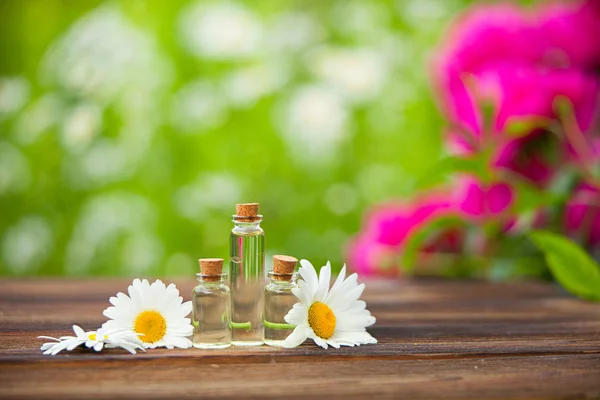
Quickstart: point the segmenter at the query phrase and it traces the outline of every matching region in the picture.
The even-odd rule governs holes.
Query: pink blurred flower
[[[538,18],[539,29],[548,44],[545,58],[547,62],[570,67],[578,67],[588,70],[600,68],[600,0],[589,0],[584,2],[570,1],[556,2],[542,5]]]
[[[399,255],[403,246],[414,232],[433,219],[453,212],[449,195],[435,193],[427,196],[408,204],[400,203],[394,203],[379,205],[367,214],[364,228],[357,237],[350,241],[347,248],[347,259],[350,267],[363,274],[396,275],[399,271]]]
[[[573,239],[587,247],[593,247],[600,244],[600,188],[586,183],[578,185],[567,205],[564,216],[564,221],[565,233]]]
[[[435,61],[441,68],[434,71],[439,80],[444,80],[445,76],[459,74],[464,71],[477,72],[493,67],[500,61],[506,63],[528,65],[540,58],[544,51],[539,45],[538,32],[532,27],[532,18],[525,14],[523,9],[512,3],[503,3],[499,4],[479,4],[472,7],[465,13],[457,18],[445,36],[446,40],[437,53]]]
[[[484,184],[471,177],[462,178],[462,183],[459,190],[455,193],[457,209],[462,213],[465,218],[475,221],[488,220],[491,218],[499,218],[509,212],[512,204],[514,203],[515,197],[513,190],[507,183],[499,182],[488,184]]]
[[[500,147],[493,161],[495,167],[514,172],[539,188],[546,187],[554,176],[558,166],[560,166],[565,156],[560,146],[560,143],[556,135],[543,130],[539,130],[526,137],[513,140]]]
[[[452,135],[451,140],[467,154],[480,150],[484,144],[484,124],[481,106],[484,102],[492,105],[494,110],[492,139],[494,144],[505,144],[515,139],[505,132],[511,123],[526,120],[536,119],[540,121],[556,119],[555,108],[555,100],[560,97],[568,98],[572,103],[579,126],[582,131],[587,131],[598,114],[599,107],[600,83],[597,77],[575,69],[564,70],[552,70],[498,63],[495,67],[477,72],[465,71],[458,73],[448,72],[443,81],[438,81],[437,87],[441,98],[442,109],[446,116],[457,127],[451,131]]]
[[[572,103],[579,131],[589,134],[600,113],[600,81],[598,71],[593,68],[600,65],[600,33],[594,34],[600,30],[600,0],[590,0],[584,3],[555,3],[530,12],[513,4],[477,5],[464,14],[450,30],[446,41],[436,55],[433,64],[433,77],[441,108],[451,124],[448,134],[450,147],[459,154],[469,154],[490,149],[494,151],[494,166],[511,170],[542,186],[548,183],[561,159],[555,157],[553,165],[544,162],[546,148],[538,147],[536,152],[521,150],[518,146],[530,144],[528,136],[545,129],[547,124],[556,119],[556,100],[560,97],[568,99]],[[540,126],[533,125],[517,138],[509,132],[513,124],[536,120]],[[483,109],[485,103],[493,110],[491,132],[485,132]],[[518,156],[526,152],[532,159],[528,161],[510,160],[510,156]]]
[[[362,274],[391,276],[399,274],[400,258],[406,244],[420,228],[441,217],[455,216],[466,223],[477,225],[485,222],[496,221],[507,231],[512,227],[515,219],[511,212],[511,207],[514,203],[515,197],[513,190],[508,184],[501,182],[490,184],[484,184],[471,177],[464,177],[453,190],[426,195],[407,204],[392,203],[378,206],[367,214],[363,229],[347,246],[347,259],[349,266]],[[420,254],[431,253],[459,254],[464,250],[465,226],[443,228],[426,241],[419,250]],[[474,252],[479,252],[485,245],[484,240],[476,240]]]
[[[392,204],[380,207],[368,214],[363,231],[352,241],[348,249],[349,266],[365,273],[396,274],[402,249],[419,228],[441,216],[454,215],[473,226],[494,222],[506,232],[515,232],[522,226],[539,226],[549,220],[542,210],[534,210],[533,220],[515,214],[517,192],[506,180],[515,174],[524,177],[541,188],[546,187],[564,162],[574,160],[585,167],[588,176],[600,154],[596,150],[594,132],[600,109],[600,0],[589,0],[584,2],[543,5],[530,11],[510,3],[476,5],[463,15],[450,30],[446,41],[436,54],[432,64],[433,79],[442,111],[450,122],[448,133],[449,144],[456,153],[466,155],[483,151],[492,153],[490,165],[503,174],[494,175],[495,182],[484,183],[473,177],[463,177],[455,187],[443,196],[431,195],[408,204]],[[600,244],[600,190],[590,185],[582,185],[577,190],[565,212],[565,229],[573,236],[582,237],[589,245]],[[421,252],[474,253],[494,247],[485,236],[477,236],[475,245],[465,242],[466,229],[462,226],[440,231],[422,246]],[[567,99],[572,106],[574,117],[562,125],[568,140],[557,139],[551,131],[558,121],[557,99]]]

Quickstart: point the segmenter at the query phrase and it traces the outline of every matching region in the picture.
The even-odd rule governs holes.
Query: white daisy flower
[[[85,333],[87,337],[85,344],[86,347],[93,348],[96,352],[101,351],[103,347],[108,348],[115,348],[120,347],[128,351],[133,354],[136,354],[136,349],[144,350],[143,346],[138,334],[135,333],[130,330],[118,329],[109,330],[102,328],[95,331],[90,331]]]
[[[104,329],[124,329],[139,334],[145,348],[166,347],[170,349],[177,348],[188,348],[193,344],[187,337],[193,334],[193,329],[190,319],[185,317],[192,312],[192,305],[190,301],[184,303],[175,284],[165,285],[162,281],[158,280],[151,284],[146,280],[135,279],[128,289],[129,296],[121,292],[109,300],[113,306],[106,309],[102,314],[111,319],[102,325]]]
[[[64,350],[70,351],[83,344],[97,352],[101,351],[103,347],[110,348],[115,348],[120,347],[135,355],[137,349],[143,349],[140,341],[135,333],[119,329],[110,331],[102,330],[85,332],[81,327],[73,324],[73,330],[76,336],[65,336],[57,338],[46,336],[39,336],[38,339],[48,339],[55,342],[48,342],[43,344],[40,348],[46,355],[55,355]]]
[[[342,346],[350,346],[377,343],[376,339],[366,332],[366,327],[374,324],[376,320],[366,308],[366,302],[358,300],[364,289],[364,284],[357,285],[357,273],[353,274],[345,280],[346,268],[345,264],[334,284],[329,290],[331,271],[330,262],[322,268],[318,277],[312,264],[306,260],[301,260],[301,267],[299,273],[303,279],[298,282],[299,287],[293,290],[294,295],[299,299],[301,303],[296,303],[284,318],[287,323],[297,326],[284,342],[284,347],[291,348],[298,346],[308,338],[313,339],[316,344],[326,349],[329,345],[335,348]]]
[[[49,355],[56,355],[61,351],[66,350],[70,351],[79,346],[87,341],[87,336],[84,330],[80,327],[76,325],[73,325],[73,330],[76,336],[64,336],[57,338],[46,336],[39,336],[38,339],[48,339],[56,342],[48,342],[43,344],[40,348],[44,353],[42,354]]]

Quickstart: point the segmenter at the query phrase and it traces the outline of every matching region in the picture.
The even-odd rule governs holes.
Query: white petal
[[[331,289],[332,290],[336,289],[338,287],[342,284],[345,279],[346,273],[346,265],[344,264],[334,283],[334,284]]]
[[[292,292],[300,299],[303,304],[309,305],[313,303],[314,295],[316,291],[316,286],[315,288],[311,288],[309,283],[305,281],[301,280],[298,283],[298,288],[293,289]]]
[[[123,343],[118,346],[126,350],[132,354],[136,354],[136,351],[137,347],[126,343]],[[140,349],[143,350],[143,349],[144,348]]]
[[[174,284],[170,284],[166,289],[165,294],[165,313],[172,309],[176,311],[183,301],[183,297],[179,296],[179,292]]]
[[[333,309],[344,310],[351,306],[360,296],[364,289],[364,284],[356,286],[350,284],[349,287],[343,287],[334,295],[330,297],[327,304]]]
[[[352,343],[356,345],[365,344],[372,344],[377,343],[377,340],[373,337],[366,331],[358,332],[360,331],[340,331],[336,330],[333,339],[341,344],[348,343]]]
[[[322,302],[326,299],[328,292],[330,283],[331,271],[331,267],[329,262],[327,262],[326,266],[322,267],[320,271],[319,278],[319,284],[318,289],[313,300]]]
[[[54,355],[58,354],[59,352],[67,348],[66,343],[62,342],[61,343],[57,343],[52,349],[47,351],[45,354],[49,354]]]
[[[375,322],[375,318],[371,316],[358,316],[356,315],[350,318],[338,318],[337,321],[336,328],[343,331],[364,330],[365,327],[373,325]]]
[[[131,306],[131,300],[128,296],[121,292],[119,292],[115,297],[111,297],[109,300],[110,303],[116,307],[126,307]]]
[[[365,310],[366,308],[366,302],[361,300],[356,300],[358,301],[353,302],[353,304],[349,307],[346,309],[357,310]]]
[[[85,332],[82,328],[77,325],[73,325],[72,328],[78,338],[82,337],[86,337],[87,339],[87,336]]]
[[[58,342],[61,340],[53,337],[45,336],[39,336],[36,338],[41,339],[45,339],[54,340]]]
[[[317,345],[325,349],[329,348],[327,342],[323,339],[315,335],[313,338],[312,338]]]
[[[67,350],[70,351],[79,346],[85,342],[85,340],[79,339],[70,339],[72,340],[67,340],[63,342],[65,345]]]
[[[55,342],[47,342],[49,343],[44,343],[40,348],[41,351],[45,351],[54,347],[57,343]]]
[[[116,329],[123,328],[117,321],[113,320],[108,320],[102,324],[102,329],[108,330],[111,329]]]
[[[300,303],[296,303],[288,313],[284,317],[284,319],[287,323],[297,325],[307,322],[308,318],[308,311],[307,307]]]
[[[351,290],[355,287],[357,286],[358,275],[355,272],[348,277],[344,280],[340,286],[340,290],[341,292],[345,292]]]
[[[304,342],[307,338],[307,337],[304,333],[305,328],[300,326],[297,326],[293,331],[285,340],[283,344],[283,347],[288,348],[292,348],[296,347]]]
[[[358,300],[362,294],[364,290],[365,286],[364,283],[362,283],[348,292],[345,297],[349,304],[354,302]]]
[[[134,309],[137,310],[144,309],[144,307],[147,303],[147,299],[150,285],[146,279],[142,280],[136,278],[128,288],[129,296],[132,300]]]
[[[192,311],[192,302],[190,301],[188,301],[184,303],[183,302],[179,309],[179,312],[183,318],[189,315]]]
[[[345,263],[338,275],[334,284],[331,288],[327,297],[326,302],[328,302],[329,298],[335,294],[340,288],[345,278],[346,270],[346,266]]]
[[[184,337],[166,335],[163,339],[166,344],[167,342],[167,347],[172,346],[185,349],[191,347],[192,343],[188,338]]]
[[[172,336],[189,336],[193,334],[193,327],[190,323],[190,325],[182,327],[175,328],[167,327],[166,335],[167,334],[168,334]]]
[[[166,290],[166,286],[161,280],[157,280],[151,284],[150,288],[148,306],[152,309],[160,309],[164,304],[164,297]]]
[[[129,315],[128,310],[121,308],[113,307],[109,307],[103,311],[103,315],[111,319],[116,319],[125,318],[128,313]]]
[[[306,291],[311,299],[314,298],[314,295],[319,285],[318,277],[316,271],[311,263],[307,260],[302,259],[300,262],[302,267],[299,269],[299,273],[307,284],[307,290]]]

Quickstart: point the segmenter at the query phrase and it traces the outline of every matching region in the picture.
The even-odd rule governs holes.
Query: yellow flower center
[[[308,311],[308,321],[315,334],[322,339],[328,339],[333,335],[336,325],[336,318],[332,310],[326,304],[319,302],[315,302],[310,307]]]
[[[143,342],[150,343],[156,342],[163,338],[166,332],[166,322],[163,316],[159,312],[152,310],[146,310],[138,315],[134,323],[134,332],[143,334],[140,338]]]
[[[89,333],[88,335],[88,339],[92,341],[96,341],[97,339],[97,334],[95,333]],[[105,340],[107,339],[107,335],[104,335],[100,340]]]

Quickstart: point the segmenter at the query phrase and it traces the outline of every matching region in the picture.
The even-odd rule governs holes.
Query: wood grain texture
[[[310,343],[288,350],[265,347],[212,350],[153,350],[133,356],[115,349],[101,353],[80,350],[51,357],[41,355],[39,335],[61,336],[69,333],[74,322],[86,329],[96,329],[106,320],[101,313],[109,305],[108,298],[119,291],[125,291],[130,281],[118,279],[75,280],[38,279],[34,280],[0,280],[0,398],[32,398],[49,397],[72,398],[173,398],[180,397],[233,398],[326,397],[363,398],[372,394],[382,398],[600,398],[600,305],[577,300],[565,294],[556,286],[541,284],[493,284],[473,282],[407,281],[369,281],[363,297],[378,321],[370,330],[380,344],[335,350],[323,350]],[[189,299],[194,281],[175,280],[185,299]]]

